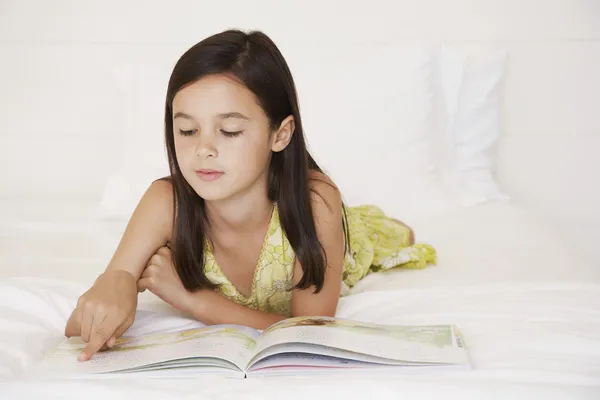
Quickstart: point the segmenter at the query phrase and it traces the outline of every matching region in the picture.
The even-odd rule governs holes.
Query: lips
[[[214,181],[220,178],[224,173],[221,171],[210,169],[201,169],[196,171],[196,173],[199,177],[201,180],[211,182],[209,181]]]

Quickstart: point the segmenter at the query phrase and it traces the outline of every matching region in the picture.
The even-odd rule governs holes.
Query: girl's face
[[[199,196],[208,201],[221,200],[246,191],[258,183],[267,181],[269,165],[272,151],[281,151],[289,142],[293,128],[293,119],[289,116],[275,133],[271,133],[269,120],[253,93],[233,78],[222,75],[209,75],[183,88],[175,95],[172,106],[173,110],[173,128],[176,157],[183,176]]]

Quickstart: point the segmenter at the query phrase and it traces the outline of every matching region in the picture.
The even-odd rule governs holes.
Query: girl
[[[140,201],[106,270],[80,298],[66,326],[66,336],[80,336],[88,344],[78,359],[87,360],[97,351],[111,347],[133,322],[137,305],[138,291],[149,290],[177,309],[206,324],[239,324],[261,329],[290,316],[334,316],[340,295],[372,271],[400,266],[419,268],[435,261],[435,252],[429,245],[414,245],[412,230],[398,221],[387,217],[375,206],[344,207],[337,187],[322,171],[306,149],[295,86],[287,64],[275,44],[264,33],[229,30],[205,39],[188,50],[176,64],[169,81],[165,106],[165,137],[171,176],[153,182]]]

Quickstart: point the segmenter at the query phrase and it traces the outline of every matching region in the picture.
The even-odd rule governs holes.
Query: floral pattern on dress
[[[410,230],[405,226],[386,216],[380,208],[371,204],[347,208],[347,219],[350,238],[350,252],[345,256],[343,278],[344,288],[343,295],[368,274],[398,267],[420,269],[436,262],[436,250],[428,244],[410,244]],[[251,294],[247,297],[240,293],[221,271],[213,255],[207,240],[205,244],[205,274],[210,281],[218,285],[221,294],[239,304],[262,311],[291,317],[291,307],[295,254],[280,224],[277,205],[274,205],[271,217],[253,278]]]

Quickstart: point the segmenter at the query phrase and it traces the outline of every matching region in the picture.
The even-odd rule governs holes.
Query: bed
[[[71,380],[52,381],[26,374],[44,352],[63,339],[64,325],[79,296],[106,267],[127,220],[148,183],[167,172],[163,140],[164,94],[173,63],[193,36],[181,26],[205,27],[193,19],[207,8],[192,1],[185,16],[175,9],[158,13],[162,22],[176,24],[160,30],[131,29],[130,21],[139,19],[139,6],[119,7],[126,28],[114,30],[114,23],[103,23],[95,9],[83,6],[77,13],[64,5],[64,18],[51,25],[42,6],[41,42],[31,47],[20,42],[5,46],[4,76],[7,87],[0,133],[19,132],[0,146],[4,182],[0,196],[0,399],[155,399],[305,398],[450,399],[600,399],[600,268],[585,258],[563,232],[548,222],[582,217],[569,226],[582,226],[597,211],[587,172],[595,170],[595,115],[587,105],[594,104],[596,75],[586,58],[595,51],[570,40],[550,45],[525,23],[534,35],[507,43],[488,35],[500,26],[471,13],[480,30],[455,42],[443,31],[439,43],[415,43],[415,27],[426,30],[444,21],[463,30],[453,17],[470,14],[452,4],[453,13],[432,19],[427,5],[427,18],[413,18],[408,6],[400,13],[380,11],[376,29],[368,28],[362,8],[345,28],[339,27],[349,7],[299,7],[296,21],[312,29],[289,29],[288,10],[268,4],[262,13],[252,1],[252,13],[241,7],[228,7],[241,13],[240,19],[253,26],[272,26],[271,21],[284,21],[279,34],[299,92],[305,132],[312,155],[340,187],[349,205],[374,203],[415,228],[417,241],[430,243],[438,250],[438,265],[421,270],[397,270],[365,277],[339,304],[337,316],[367,321],[403,324],[455,324],[462,328],[473,370],[407,375],[376,374],[305,376],[236,380],[194,378]],[[129,333],[181,328],[194,324],[147,292],[140,296],[139,315]],[[81,42],[48,44],[46,37],[82,37]],[[32,8],[27,6],[10,21],[31,21]],[[31,109],[44,126],[29,124]],[[494,8],[507,32],[515,30]],[[565,25],[562,8],[555,22],[562,29]],[[21,160],[31,161],[31,168],[15,168]],[[534,210],[559,215],[555,218],[540,217]],[[68,125],[63,119],[65,104],[71,111]],[[511,85],[503,102],[506,75]],[[323,16],[323,25],[315,24],[314,15]],[[505,102],[510,108],[507,118],[502,117]],[[187,14],[190,24],[180,24]]]
[[[376,322],[412,324],[455,323],[462,329],[474,370],[407,375],[400,374],[303,376],[237,380],[194,378],[185,379],[169,378],[149,380],[126,378],[52,381],[26,375],[27,371],[46,350],[61,340],[65,322],[78,297],[102,270],[123,228],[123,222],[102,222],[84,219],[69,221],[6,222],[2,232],[0,295],[0,395],[1,399],[26,398],[62,399],[73,398],[171,398],[218,399],[234,397],[263,399],[276,397],[297,398],[364,397],[426,399],[437,397],[469,399],[497,398],[600,399],[600,271],[584,259],[560,234],[529,210],[509,201],[496,201],[418,220],[413,223],[418,240],[432,243],[439,251],[439,265],[423,270],[399,270],[368,276],[340,301],[337,316]],[[172,312],[168,306],[150,294],[140,297],[139,309],[150,312],[135,322],[130,332],[141,333],[164,328],[187,327],[194,322]]]

